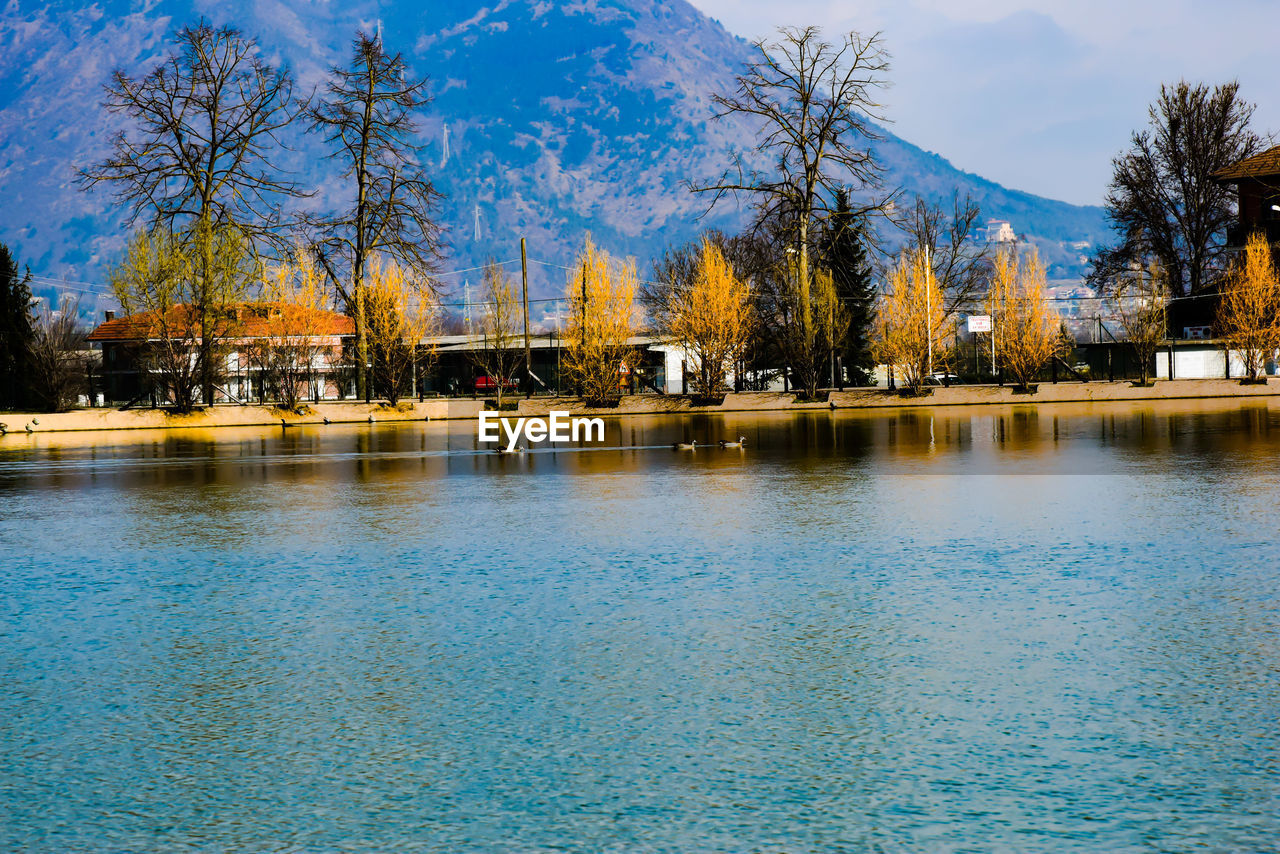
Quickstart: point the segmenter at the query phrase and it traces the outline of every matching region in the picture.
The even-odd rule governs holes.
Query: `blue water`
[[[991,410],[611,421],[605,450],[569,449],[503,457],[476,453],[470,423],[149,436],[116,448],[8,437],[0,458],[0,851],[856,852],[871,851],[1277,851],[1280,831],[1279,409],[1171,404],[1151,408]],[[670,441],[742,436],[746,450],[672,452]]]

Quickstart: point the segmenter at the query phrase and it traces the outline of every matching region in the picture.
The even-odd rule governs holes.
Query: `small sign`
[[[1184,327],[1184,338],[1195,340],[1207,340],[1212,338],[1212,326],[1193,326],[1191,327]]]
[[[986,333],[990,332],[992,328],[991,317],[988,315],[972,315],[967,317],[967,331],[970,333]]]

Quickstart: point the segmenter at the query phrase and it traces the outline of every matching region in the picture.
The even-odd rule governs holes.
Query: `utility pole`
[[[524,335],[526,374],[526,398],[532,395],[533,374],[531,364],[531,355],[527,269],[526,241],[523,236],[520,241],[522,272],[522,286],[524,321]]]
[[[836,347],[834,327],[834,310],[836,298],[835,286],[833,281],[829,305],[829,324],[828,329],[830,364],[830,388],[834,389],[836,384]]]
[[[932,317],[931,300],[933,280],[930,249],[927,243],[924,248],[926,271],[926,316],[927,346],[927,374],[932,377]]]

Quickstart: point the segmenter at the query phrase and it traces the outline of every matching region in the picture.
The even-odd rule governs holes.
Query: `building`
[[[257,302],[234,305],[220,314],[217,321],[221,329],[217,345],[222,377],[215,390],[216,401],[245,403],[269,397],[266,357],[288,349],[293,358],[306,359],[310,386],[304,397],[314,400],[337,399],[354,393],[354,377],[348,356],[355,333],[353,319],[334,311],[304,310],[290,304]],[[169,352],[170,358],[186,349],[193,360],[200,340],[191,311],[184,304],[170,308],[162,318],[152,311],[116,318],[113,312],[106,312],[105,320],[86,339],[101,350],[100,390],[107,402],[133,404],[144,399],[164,404],[161,350]]]
[[[1242,248],[1250,233],[1261,230],[1272,244],[1280,241],[1280,146],[1275,146],[1259,154],[1214,172],[1213,177],[1219,184],[1233,186],[1237,192],[1238,216],[1236,224],[1228,228],[1227,243],[1229,248]]]
[[[637,335],[627,340],[635,355],[630,364],[619,365],[619,390],[634,393],[655,392],[665,394],[678,394],[687,390],[687,384],[682,381],[682,371],[693,370],[678,344],[650,335]],[[485,347],[484,337],[478,334],[441,336],[425,339],[422,343],[434,353],[434,366],[424,384],[424,391],[449,395],[474,393],[478,387],[488,384],[478,364],[477,354]],[[564,341],[556,331],[530,334],[530,353],[534,393],[571,392],[560,370]],[[513,378],[519,392],[526,392],[523,365]],[[517,336],[516,349],[523,350],[523,336]]]
[[[355,397],[354,322],[344,314],[321,310],[302,322],[292,315],[297,306],[262,302],[240,304],[230,309],[217,348],[221,375],[215,389],[216,403],[246,403],[275,400],[270,371],[263,367],[267,354],[288,351],[292,358],[306,359],[308,384],[303,400],[335,400]],[[162,348],[184,350],[194,358],[199,339],[184,306],[175,306],[161,322],[151,312],[117,318],[112,311],[87,338],[103,354],[96,384],[107,402],[118,404],[166,403],[159,353]],[[424,370],[414,376],[408,394],[474,395],[488,393],[493,385],[476,358],[486,345],[482,334],[436,336],[424,339],[418,345],[424,355]],[[637,335],[628,341],[635,356],[619,367],[619,392],[677,394],[688,390],[682,374],[693,367],[679,345],[650,335]],[[560,371],[564,341],[555,331],[530,334],[534,393],[571,392]],[[523,364],[509,380],[521,392],[527,391]],[[523,336],[518,336],[514,349],[523,351]]]
[[[986,241],[989,243],[1013,243],[1018,239],[1013,229],[1009,221],[992,219],[987,221],[986,232]]]

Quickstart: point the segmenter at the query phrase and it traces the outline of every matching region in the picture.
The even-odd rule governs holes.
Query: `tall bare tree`
[[[257,44],[232,27],[217,28],[203,21],[179,30],[176,52],[139,79],[117,69],[106,89],[105,109],[128,118],[131,126],[114,136],[110,157],[80,172],[80,185],[87,189],[106,184],[130,213],[130,222],[143,221],[148,228],[160,227],[195,249],[190,310],[199,329],[202,371],[199,380],[205,404],[213,403],[215,326],[213,290],[219,286],[211,236],[232,228],[253,246],[276,237],[282,198],[301,194],[296,184],[282,178],[273,161],[283,146],[282,133],[301,108],[292,97],[293,81],[288,69],[275,68],[262,59]]]
[[[787,266],[795,273],[796,319],[806,354],[817,346],[810,286],[813,269],[809,257],[838,190],[878,191],[882,169],[870,144],[880,137],[874,123],[882,106],[876,98],[890,64],[878,33],[867,37],[851,31],[837,45],[823,39],[817,27],[780,29],[777,42],[756,41],[757,57],[737,80],[736,93],[713,95],[718,120],[729,117],[747,120],[760,128],[754,150],[774,163],[768,172],[750,168],[745,154],[733,153],[731,166],[714,182],[690,185],[695,192],[710,193],[713,205],[727,195],[746,196],[757,209],[759,222],[777,221],[785,224],[785,239],[799,257]],[[870,200],[851,212],[856,218],[884,209],[888,199]],[[816,392],[816,372],[809,372],[815,379],[806,383],[808,393]]]
[[[1103,248],[1094,256],[1090,282],[1102,288],[1119,280],[1131,263],[1154,257],[1167,273],[1171,294],[1176,297],[1200,294],[1225,266],[1224,241],[1226,229],[1236,215],[1232,189],[1215,181],[1212,173],[1259,152],[1263,141],[1248,128],[1255,106],[1240,98],[1237,81],[1213,87],[1181,81],[1174,86],[1162,86],[1158,100],[1149,109],[1149,128],[1133,133],[1130,150],[1113,160],[1113,177],[1104,203],[1108,216],[1121,241],[1116,246]]]
[[[426,92],[427,80],[412,77],[401,53],[387,54],[381,38],[361,32],[355,37],[349,66],[333,68],[323,96],[309,113],[314,131],[320,132],[344,166],[343,178],[347,180],[350,204],[320,222],[315,249],[333,285],[355,322],[358,365],[369,365],[365,293],[368,263],[375,254],[386,256],[405,270],[409,281],[426,284],[442,253],[442,229],[433,218],[435,206],[442,197],[417,163],[417,114],[431,101]],[[368,396],[368,379],[363,370],[357,373],[358,394]]]

